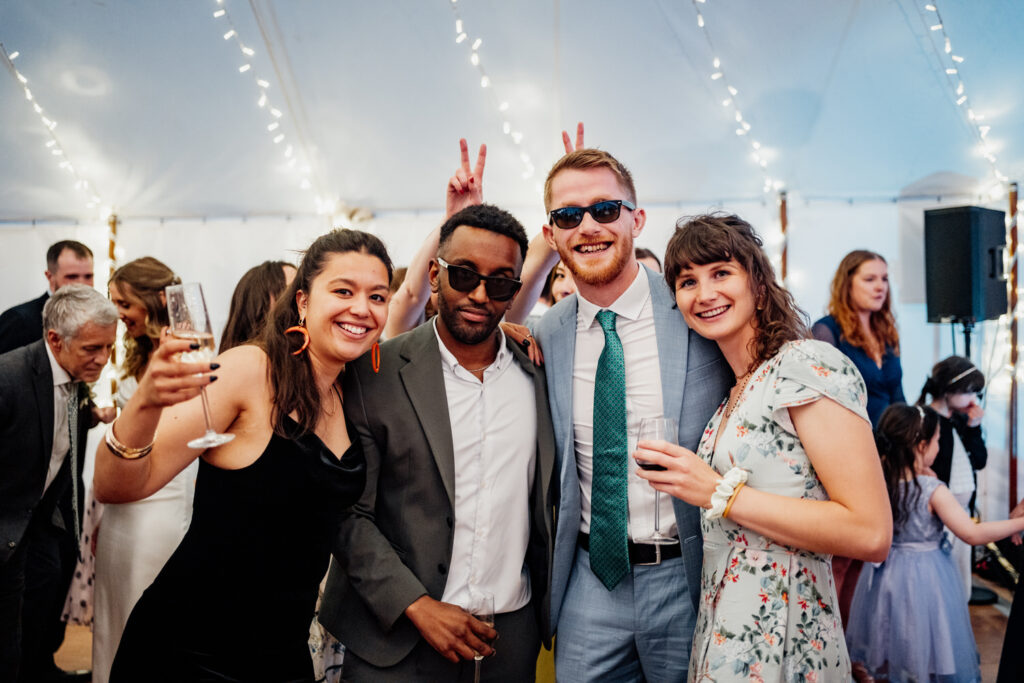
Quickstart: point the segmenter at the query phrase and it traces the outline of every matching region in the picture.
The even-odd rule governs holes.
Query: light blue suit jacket
[[[551,628],[557,629],[558,617],[574,560],[581,519],[580,489],[574,447],[573,402],[573,374],[577,317],[577,296],[572,294],[550,309],[539,322],[534,333],[544,353],[550,406],[555,433],[560,495],[553,561],[551,595]],[[709,419],[734,381],[734,376],[715,344],[702,338],[688,328],[676,307],[672,292],[660,275],[644,267],[650,284],[660,366],[664,416],[678,418],[680,444],[690,449],[696,448]],[[700,587],[702,544],[699,509],[677,499],[673,503],[681,543],[689,595],[696,613]]]

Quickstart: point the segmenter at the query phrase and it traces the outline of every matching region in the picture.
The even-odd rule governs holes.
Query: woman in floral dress
[[[736,375],[736,385],[708,423],[697,453],[663,442],[642,442],[635,458],[665,467],[665,471],[637,470],[657,489],[704,508],[704,555],[700,605],[690,663],[690,681],[848,681],[850,670],[829,561],[835,552],[870,561],[884,561],[891,541],[892,523],[886,490],[867,415],[864,383],[854,365],[832,346],[808,338],[802,313],[778,282],[751,226],[736,216],[710,215],[681,222],[667,249],[665,274],[688,325],[703,336],[715,340]]]

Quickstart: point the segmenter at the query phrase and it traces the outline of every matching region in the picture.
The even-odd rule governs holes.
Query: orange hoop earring
[[[379,373],[381,359],[380,352],[380,348],[379,343],[375,341],[371,348],[371,362],[374,373]]]
[[[304,339],[302,345],[297,350],[292,352],[291,355],[295,356],[299,355],[308,348],[310,341],[309,335],[304,323],[304,318],[300,318],[299,324],[288,328],[284,332],[284,334],[297,333],[302,334]]]

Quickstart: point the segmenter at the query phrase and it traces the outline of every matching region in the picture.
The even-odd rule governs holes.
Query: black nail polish
[[[219,363],[214,362],[210,364],[210,370],[213,371],[219,369],[220,365]]]
[[[199,342],[192,342],[190,345],[190,349],[195,350],[199,350],[200,346]]]
[[[211,383],[215,382],[218,378],[217,376],[212,375],[209,377],[210,383]]]
[[[525,339],[520,342],[521,347],[525,350],[526,350],[530,347],[531,343],[529,339]]]

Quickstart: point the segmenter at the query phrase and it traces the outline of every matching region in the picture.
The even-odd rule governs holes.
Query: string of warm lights
[[[286,167],[298,175],[298,187],[312,194],[318,214],[332,213],[335,207],[334,202],[315,193],[313,186],[313,172],[308,160],[300,160],[298,151],[282,129],[284,121],[284,113],[271,99],[271,82],[258,74],[252,60],[257,53],[250,45],[242,40],[237,27],[223,0],[214,0],[217,6],[212,16],[227,29],[222,35],[224,41],[234,41],[242,57],[242,62],[238,67],[238,72],[252,78],[258,92],[257,107],[266,113],[266,131],[274,145],[281,147]]]
[[[763,192],[779,191],[785,187],[783,181],[772,177],[769,172],[767,155],[760,142],[753,138],[751,123],[745,119],[738,103],[739,90],[730,81],[719,57],[707,26],[707,21],[698,5],[706,4],[706,0],[690,0],[696,14],[697,25],[704,37],[713,56],[711,72],[709,76],[712,81],[722,84],[722,96],[721,106],[731,113],[736,126],[735,135],[749,139],[751,158],[760,168],[764,181]]]
[[[984,123],[985,115],[974,112],[963,78],[961,71],[965,58],[960,54],[954,52],[951,40],[937,4],[937,0],[919,7],[919,11],[932,36],[941,36],[941,51],[932,37],[932,45],[943,67],[947,81],[953,91],[955,104],[960,108],[979,141],[982,154],[990,166],[994,176],[1001,184],[1010,180],[997,167],[997,158],[987,139],[992,126]]]
[[[30,89],[28,78],[15,67],[14,60],[18,58],[20,52],[16,51],[8,53],[4,45],[0,42],[0,56],[8,70],[16,80],[23,91],[26,100],[32,107],[46,131],[48,139],[45,143],[45,147],[56,161],[59,169],[69,174],[73,179],[74,188],[82,193],[87,198],[86,207],[92,209],[103,206],[103,201],[94,184],[83,176],[71,161],[55,130],[58,124],[45,110]]]
[[[522,178],[527,181],[534,176],[536,170],[529,155],[523,147],[523,133],[512,125],[509,114],[511,106],[508,101],[500,98],[482,62],[479,50],[483,43],[482,38],[478,37],[471,39],[458,8],[458,0],[450,0],[449,5],[455,17],[455,44],[465,44],[470,52],[469,62],[477,71],[480,78],[479,83],[482,90],[489,91],[502,122],[502,132],[511,139],[512,143],[520,150],[519,157],[524,167]],[[538,183],[538,192],[543,189]]]

